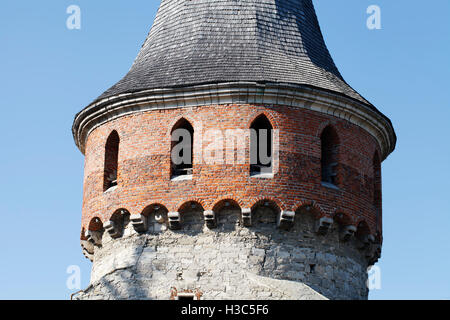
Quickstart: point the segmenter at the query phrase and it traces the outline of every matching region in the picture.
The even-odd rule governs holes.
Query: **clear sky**
[[[0,135],[2,179],[0,186],[1,231],[0,236],[0,299],[68,299],[71,292],[66,285],[68,265],[78,265],[81,269],[83,289],[89,284],[90,262],[82,255],[79,243],[81,216],[83,169],[83,157],[73,142],[71,128],[74,115],[122,77],[129,69],[152,24],[159,2],[155,0],[99,1],[78,0],[40,1],[3,0],[0,15]],[[345,79],[392,120],[398,136],[397,150],[383,163],[384,229],[383,256],[378,264],[382,273],[382,289],[370,292],[370,299],[450,299],[450,145],[449,141],[450,107],[450,1],[436,0],[428,2],[407,0],[314,0],[316,9],[329,50]],[[382,30],[369,30],[366,26],[366,8],[373,3],[381,8]],[[69,30],[66,26],[66,8],[73,3],[81,8],[81,30]]]

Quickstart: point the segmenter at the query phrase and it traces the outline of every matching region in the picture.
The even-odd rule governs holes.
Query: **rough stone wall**
[[[306,204],[313,204],[322,215],[332,217],[343,213],[348,223],[357,226],[362,220],[367,223],[370,233],[374,235],[381,230],[381,219],[377,219],[376,209],[373,199],[374,190],[373,163],[374,154],[380,151],[376,139],[363,129],[345,120],[310,110],[276,105],[215,105],[199,107],[158,110],[121,117],[97,128],[90,133],[86,146],[83,210],[82,226],[86,232],[93,218],[98,218],[103,223],[109,221],[113,213],[120,209],[127,209],[132,215],[140,214],[151,204],[160,203],[170,211],[179,211],[180,206],[190,201],[198,201],[205,210],[210,210],[222,199],[234,199],[244,208],[250,208],[261,199],[270,199],[277,202],[281,210],[294,211]],[[199,163],[199,148],[194,150],[193,180],[170,181],[170,133],[174,124],[183,116],[194,126],[196,142],[200,133],[210,129],[248,129],[252,121],[261,114],[265,114],[280,134],[279,172],[270,179],[258,179],[250,177],[248,149],[246,151],[246,163],[233,165],[221,164],[210,165]],[[337,189],[321,185],[321,145],[320,136],[326,125],[332,125],[339,137]],[[120,137],[118,187],[103,193],[103,178],[105,143],[112,130],[117,130]]]
[[[95,249],[91,285],[83,292],[77,295],[75,299],[176,299],[177,295],[184,292],[191,292],[198,298],[210,300],[221,299],[367,299],[368,291],[366,287],[367,273],[367,263],[364,257],[364,251],[357,249],[357,240],[353,238],[346,242],[339,240],[339,225],[333,223],[327,235],[318,235],[315,231],[316,220],[313,214],[303,211],[297,214],[291,230],[283,231],[276,228],[277,210],[260,205],[253,210],[253,226],[249,228],[241,227],[241,211],[237,208],[223,208],[217,212],[217,228],[210,230],[205,225],[202,212],[199,208],[186,210],[182,213],[183,229],[178,231],[170,231],[164,221],[155,222],[154,214],[149,214],[149,231],[138,235],[128,223],[121,238],[112,239],[106,231],[103,235],[102,246]]]

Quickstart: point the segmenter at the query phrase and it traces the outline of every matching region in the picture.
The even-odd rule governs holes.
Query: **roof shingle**
[[[162,0],[153,26],[132,67],[126,76],[100,96],[97,100],[125,93],[129,93],[147,89],[168,88],[213,83],[249,81],[306,85],[333,91],[367,104],[371,105],[345,82],[335,65],[325,44],[311,0]]]

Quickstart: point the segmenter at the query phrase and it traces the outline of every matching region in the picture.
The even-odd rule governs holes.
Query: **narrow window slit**
[[[252,176],[264,174],[269,174],[273,173],[273,127],[265,115],[261,115],[251,124],[250,151],[250,175]]]

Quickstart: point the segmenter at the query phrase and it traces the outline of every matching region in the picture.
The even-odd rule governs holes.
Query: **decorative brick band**
[[[362,252],[369,265],[375,264],[381,256],[381,243],[377,242],[375,236],[371,234],[363,233],[354,225],[343,225],[329,217],[315,217],[315,231],[318,236],[327,236],[334,223],[338,225],[334,229],[339,231],[339,241],[344,242],[355,241],[355,247]],[[102,247],[103,239],[105,232],[112,239],[118,240],[120,238],[125,237],[125,230],[130,225],[119,225],[110,220],[103,223],[103,229],[95,231],[88,231],[82,236],[81,243],[83,253],[89,260],[93,261],[95,249]],[[142,215],[133,215],[130,219],[130,223],[132,227],[133,233],[143,234],[148,232],[151,234],[161,234],[168,229],[149,229],[149,217]],[[274,230],[277,228],[283,231],[289,231],[293,227],[296,216],[296,212],[286,211],[280,211],[278,215],[277,225],[274,224]],[[167,224],[170,229],[182,231],[184,226],[182,215],[178,212],[168,212],[169,220],[156,223]],[[242,227],[257,228],[252,230],[257,230],[258,226],[251,223],[251,218],[254,214],[254,209],[242,209],[240,223]],[[205,226],[209,229],[218,227],[217,214],[211,210],[205,210],[203,215]],[[128,232],[126,238],[133,234]]]

